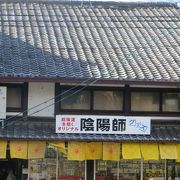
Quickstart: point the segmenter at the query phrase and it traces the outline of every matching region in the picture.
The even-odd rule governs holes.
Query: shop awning
[[[3,128],[0,128],[0,138],[3,139],[16,139],[37,140],[53,140],[74,141],[101,141],[126,142],[133,142],[131,141],[138,142],[180,142],[180,126],[178,123],[173,125],[165,124],[152,124],[151,130],[151,134],[149,135],[124,135],[126,134],[121,135],[113,134],[115,135],[109,134],[110,135],[104,134],[64,134],[59,133],[59,134],[55,133],[55,121],[41,122],[37,121],[23,120],[25,121],[12,122]]]

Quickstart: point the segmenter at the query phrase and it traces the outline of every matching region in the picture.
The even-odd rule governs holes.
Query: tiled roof
[[[55,133],[55,122],[41,122],[21,121],[17,121],[7,126],[3,128],[5,129],[0,128],[0,138],[7,139],[24,139],[28,140],[32,139],[37,140],[39,139],[44,140],[51,140],[72,141],[112,141],[121,142],[125,141],[148,142],[180,142],[180,125],[163,125],[161,122],[161,125],[152,125],[151,128],[151,134],[149,135],[134,135],[124,134],[120,135],[116,134],[108,134],[110,135],[104,134],[73,134]]]
[[[31,2],[27,3],[19,2],[10,3],[0,2],[0,77],[25,77],[30,78],[35,77],[58,78],[91,78],[108,79],[131,80],[158,81],[180,81],[180,10],[172,6],[160,7],[151,6],[143,7],[109,7],[102,5],[92,6],[84,6],[56,3]]]

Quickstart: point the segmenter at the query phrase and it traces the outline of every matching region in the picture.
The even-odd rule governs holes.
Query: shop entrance
[[[16,159],[4,159],[6,160],[1,160],[0,163],[0,176],[2,180],[6,180],[7,177],[10,171],[12,171],[15,176],[17,177],[18,171],[18,167],[17,169],[18,165],[18,160]]]
[[[0,179],[2,180],[6,180],[9,173],[13,174],[16,178],[16,179],[21,180],[22,178],[22,167],[25,166],[26,162],[22,161],[24,160],[16,159],[3,159],[5,160],[0,160]]]

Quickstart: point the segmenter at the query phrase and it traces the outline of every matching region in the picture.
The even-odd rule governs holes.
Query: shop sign
[[[84,133],[105,134],[150,134],[150,117],[139,117],[119,116],[104,116],[84,115],[57,115],[56,118],[56,133]]]

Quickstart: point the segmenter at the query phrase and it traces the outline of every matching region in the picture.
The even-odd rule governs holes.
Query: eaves
[[[173,86],[180,87],[180,80],[143,80],[119,79],[104,79],[86,78],[79,78],[55,77],[15,77],[9,76],[7,77],[0,77],[0,82],[4,83],[5,82],[9,83],[13,82],[45,82],[50,83],[48,82],[57,83],[76,84],[81,83],[87,84],[85,83],[91,84],[91,83],[95,85],[96,84],[102,85],[100,84],[109,85],[117,84],[122,85],[149,85],[168,86]]]

